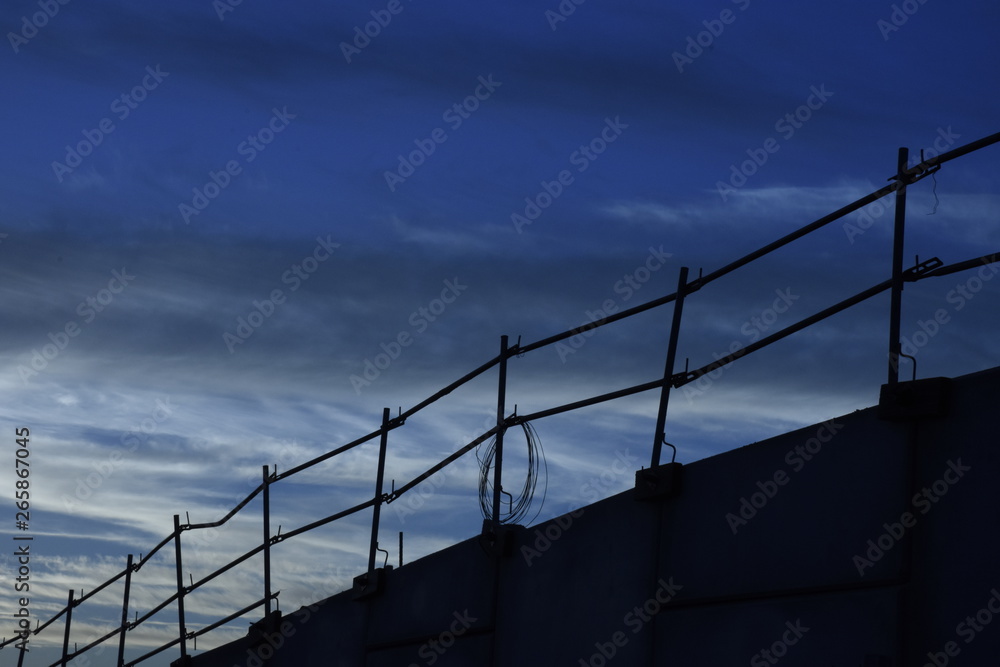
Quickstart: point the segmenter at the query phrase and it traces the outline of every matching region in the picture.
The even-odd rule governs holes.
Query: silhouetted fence
[[[174,531],[136,562],[130,553],[123,570],[79,599],[70,590],[66,607],[29,633],[36,635],[65,616],[62,658],[51,666],[62,665],[117,637],[118,650],[116,666],[123,667],[137,664],[176,646],[183,661],[188,655],[189,642],[262,607],[267,619],[278,594],[271,589],[271,550],[274,545],[369,508],[373,510],[367,572],[354,581],[358,596],[377,592],[380,571],[375,567],[381,505],[392,502],[492,437],[496,439],[492,486],[492,515],[483,533],[495,539],[504,519],[501,510],[503,439],[506,428],[655,389],[661,390],[649,469],[659,469],[664,440],[664,429],[670,391],[887,290],[891,291],[888,385],[897,384],[899,358],[903,355],[900,340],[901,293],[904,283],[937,277],[1000,261],[1000,253],[992,253],[946,266],[936,257],[904,269],[902,257],[907,187],[938,171],[944,163],[1000,141],[1000,132],[908,167],[908,150],[899,149],[896,173],[889,184],[713,272],[688,281],[688,267],[681,267],[676,292],[532,343],[510,345],[507,335],[501,337],[498,355],[394,418],[385,407],[379,429],[281,473],[263,466],[261,483],[222,519],[208,523],[184,523],[174,514]],[[697,369],[674,372],[684,302],[687,297],[712,282],[887,195],[896,196],[891,278]],[[507,415],[506,398],[508,360],[673,302],[674,308],[663,375],[647,382],[526,415]],[[383,485],[389,433],[405,424],[407,419],[491,369],[498,368],[496,425],[423,473],[387,494]],[[370,499],[292,530],[272,535],[270,516],[270,489],[273,485],[379,437],[379,451],[374,494]],[[258,495],[263,495],[262,543],[197,581],[184,584],[182,533],[215,528],[228,523]],[[187,628],[185,600],[189,594],[258,554],[263,554],[263,587],[261,599],[195,631]],[[113,584],[124,580],[121,625],[81,648],[69,649],[73,610]],[[173,544],[177,591],[143,615],[128,621],[133,575],[163,549]],[[174,602],[177,609],[178,637],[126,663],[124,656],[127,635]],[[31,639],[18,635],[0,643],[0,648]],[[19,665],[25,656],[20,651]]]

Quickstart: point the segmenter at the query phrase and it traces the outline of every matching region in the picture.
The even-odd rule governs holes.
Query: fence
[[[174,530],[149,552],[137,560],[130,554],[123,570],[79,599],[70,590],[66,607],[30,632],[2,641],[0,649],[12,644],[21,649],[18,664],[22,664],[28,640],[65,616],[62,658],[51,666],[65,664],[118,636],[117,666],[130,667],[177,646],[182,664],[188,660],[188,642],[263,607],[265,619],[269,617],[278,594],[271,589],[271,550],[276,544],[370,508],[372,519],[367,572],[354,581],[357,595],[377,593],[381,571],[376,568],[381,505],[395,500],[491,438],[496,438],[492,468],[492,507],[484,525],[484,535],[497,540],[501,525],[508,521],[501,511],[504,433],[510,426],[525,425],[540,419],[640,393],[660,389],[660,399],[653,438],[650,468],[654,488],[658,471],[666,472],[673,463],[661,467],[662,446],[666,444],[664,433],[670,391],[883,292],[891,291],[888,366],[888,386],[898,384],[899,357],[904,357],[900,340],[901,297],[904,283],[937,277],[1000,261],[1000,253],[993,253],[946,266],[936,256],[904,270],[902,257],[905,225],[906,188],[939,170],[944,163],[1000,141],[1000,132],[908,167],[908,149],[899,149],[896,172],[889,184],[713,272],[689,281],[687,266],[680,269],[676,292],[529,344],[510,344],[507,336],[501,336],[499,354],[396,417],[385,407],[379,429],[281,473],[263,466],[261,483],[223,518],[211,523],[182,523],[178,514],[173,516]],[[712,282],[887,195],[895,195],[895,211],[891,278],[695,370],[674,371],[684,303],[687,297]],[[509,360],[672,302],[674,306],[663,376],[647,382],[526,415],[507,415],[506,392]],[[407,419],[479,376],[497,367],[498,373],[496,425],[404,485],[385,494],[383,486],[389,433],[405,424]],[[272,534],[270,515],[270,488],[275,484],[376,438],[380,441],[374,493],[370,499],[285,533]],[[227,523],[260,494],[263,500],[262,543],[201,579],[184,586],[182,533],[215,528]],[[186,627],[185,598],[194,591],[258,554],[263,554],[263,590],[261,599],[193,632]],[[69,651],[73,610],[113,584],[125,581],[120,625],[84,647]],[[177,591],[142,616],[128,621],[133,575],[172,542],[174,553]],[[127,634],[176,602],[178,631],[177,638],[127,663],[124,657]]]

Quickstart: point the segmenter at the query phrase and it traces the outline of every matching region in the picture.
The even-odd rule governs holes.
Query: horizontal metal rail
[[[959,262],[933,270],[927,275],[920,278],[936,277],[951,274],[980,266],[984,266],[995,263],[1000,262],[1000,252],[998,252]]]
[[[400,415],[396,420],[404,420],[452,392],[459,387],[463,385],[499,364],[501,357],[498,355],[437,392]],[[517,353],[517,349],[515,345],[509,352],[511,354]]]
[[[175,602],[179,597],[178,593],[173,593],[172,595],[148,612],[134,621],[130,625],[130,629],[137,627],[173,602]]]
[[[904,171],[906,175],[921,174],[927,172],[934,167],[942,164],[975,151],[1000,142],[1000,133],[996,133],[969,143],[923,161]]]
[[[226,617],[195,632],[188,632],[185,638],[192,639],[203,635],[236,619],[265,604],[265,599],[263,598]],[[125,667],[131,667],[152,657],[180,643],[181,639],[178,637],[170,642],[155,649],[130,662],[126,663]],[[57,667],[62,661],[52,664],[50,667]],[[75,656],[83,652],[81,651],[73,655]]]
[[[290,469],[282,473],[274,475],[273,479],[268,484],[273,484],[279,481],[354,448],[378,437],[382,434],[383,428],[380,428],[366,435]],[[389,431],[393,430],[403,425],[406,420],[402,417],[391,419],[385,428]]]
[[[298,528],[287,533],[275,535],[272,539],[272,544],[276,544],[295,536],[356,513],[375,504],[375,499],[371,499],[363,502],[352,507],[324,518]]]
[[[78,606],[88,599],[97,594],[127,574],[127,570],[123,570],[111,578],[98,586],[85,595],[81,594],[80,598],[74,600],[74,606]]]
[[[244,608],[197,631],[189,633],[189,638],[196,638],[205,634],[242,616],[259,607],[264,606],[267,600],[266,598],[261,598],[260,600],[245,607]]]
[[[119,626],[100,638],[94,641],[82,648],[78,649],[67,655],[67,660],[72,661],[72,660],[114,636],[119,634],[122,632],[123,628]],[[54,664],[58,665],[62,662],[61,660]],[[128,629],[126,625],[126,630]]]
[[[48,626],[61,617],[68,611],[69,607],[65,607],[43,624],[39,625],[35,630],[31,631],[32,633],[37,635],[47,628]],[[14,640],[10,640],[4,644],[0,644],[0,648],[1,647]]]
[[[242,563],[263,551],[265,547],[261,544],[240,556],[223,566],[196,582],[193,582],[189,587],[185,587],[185,593],[191,592],[228,571],[237,565]]]
[[[526,415],[516,417],[509,420],[515,424],[519,424],[589,406],[662,387],[665,383],[663,378],[601,395]]]
[[[489,438],[496,434],[500,427],[495,426],[490,429],[478,437],[420,475],[388,495],[387,503],[398,498],[408,491],[440,470],[449,465]]]
[[[677,298],[675,292],[619,312],[579,326],[573,329],[556,334],[532,343],[521,346],[517,349],[517,354],[523,354],[584,333],[605,325],[610,324],[671,302]]]
[[[125,664],[125,667],[132,667],[178,644],[181,642],[181,638],[179,637],[166,644],[154,649],[151,651]],[[61,663],[55,663],[55,665],[49,667],[53,667]]]
[[[211,522],[195,524],[181,524],[181,530],[189,530],[216,527],[220,526],[226,523],[258,495],[263,490],[263,484],[260,484],[242,501],[236,506],[225,516],[221,519],[215,522]]]
[[[356,447],[381,435],[381,428],[335,449],[292,468],[275,476],[271,484],[291,476]]]
[[[167,544],[174,540],[175,534],[173,531],[153,548],[150,552],[146,553],[144,557],[141,557],[137,564],[133,568],[137,571],[147,562],[162,548]]]
[[[890,288],[894,282],[890,279],[870,288],[815,314],[718,359],[698,369],[675,374],[672,379],[672,385],[677,388],[694,381],[703,376],[782,339],[878,294]]]
[[[737,360],[848,308],[889,289],[893,281],[889,279],[813,315],[716,360],[696,370],[675,374],[672,380],[673,386],[678,388],[695,380],[702,376]],[[1000,261],[999,252],[945,266],[937,257],[904,271],[905,282],[914,282],[930,278],[948,275],[980,265],[985,265]]]

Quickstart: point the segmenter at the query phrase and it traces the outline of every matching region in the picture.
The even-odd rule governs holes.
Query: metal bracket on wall
[[[357,576],[353,580],[352,599],[359,600],[381,594],[385,590],[387,574],[394,568],[390,565],[380,568],[373,569],[371,579],[368,572]]]
[[[671,463],[636,471],[635,476],[634,499],[639,500],[651,500],[674,497],[680,494],[682,485],[683,471],[683,464],[672,462]]]
[[[509,557],[514,554],[517,541],[517,535],[525,530],[524,526],[513,524],[502,524],[496,527],[492,521],[484,518],[480,541],[482,546],[489,554],[501,557]]]
[[[877,414],[880,419],[888,421],[903,421],[917,419],[934,419],[947,417],[949,411],[951,382],[948,378],[938,377],[897,383],[893,385],[884,384],[881,388]]]

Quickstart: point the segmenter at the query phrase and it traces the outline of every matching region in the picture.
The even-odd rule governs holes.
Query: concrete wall
[[[920,396],[903,398],[923,418],[890,422],[875,407],[684,466],[681,493],[661,500],[639,501],[629,491],[512,535],[511,555],[496,558],[477,537],[387,573],[383,593],[360,601],[347,592],[286,616],[279,651],[251,637],[194,658],[193,665],[358,666],[362,667],[580,665],[810,665],[826,667],[994,664],[1000,653],[1000,520],[996,491],[1000,484],[995,411],[1000,404],[1000,369],[952,380],[945,417],[930,417],[935,402],[920,406]]]

